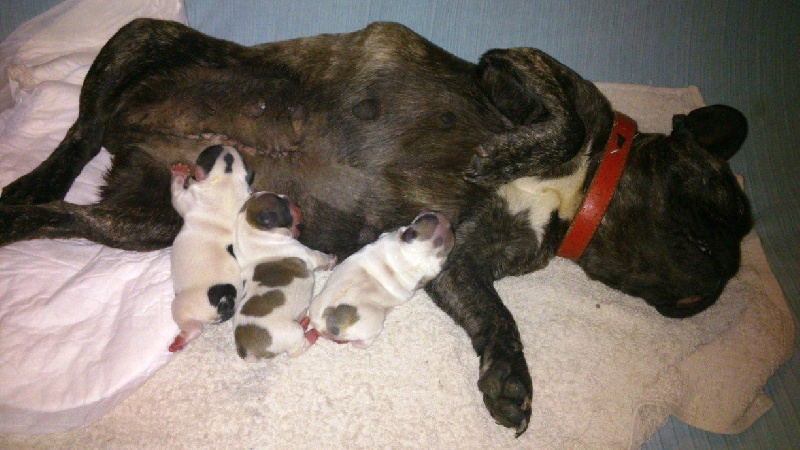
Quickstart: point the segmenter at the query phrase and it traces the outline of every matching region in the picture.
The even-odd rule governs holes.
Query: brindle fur
[[[123,27],[102,49],[84,81],[78,118],[54,153],[34,171],[4,188],[0,201],[0,246],[24,239],[84,237],[109,246],[143,251],[170,245],[182,222],[169,203],[169,165],[177,161],[192,161],[203,148],[220,143],[237,145],[256,173],[254,189],[287,193],[303,208],[303,244],[344,258],[385,230],[402,225],[425,209],[442,211],[456,227],[456,243],[443,272],[426,287],[436,303],[466,330],[481,361],[479,385],[490,413],[501,424],[523,433],[530,417],[532,385],[516,323],[492,286],[495,279],[542,268],[553,256],[570,220],[553,210],[538,233],[523,210],[513,214],[496,188],[519,177],[559,178],[583,169],[587,174],[577,195],[586,191],[612,127],[613,110],[595,86],[540,51],[528,48],[489,51],[477,65],[458,59],[399,24],[377,23],[352,33],[311,37],[250,47],[215,39],[176,23],[140,18]],[[750,226],[749,208],[724,159],[737,150],[743,138],[730,140],[729,122],[740,127],[739,113],[714,111],[678,119],[673,136],[638,135],[629,164],[603,223],[579,263],[589,275],[650,302],[667,316],[695,314],[713,302],[738,265],[740,240]],[[66,204],[62,199],[83,167],[103,145],[115,156],[98,204],[86,206]],[[706,151],[718,144],[725,148],[715,155]]]

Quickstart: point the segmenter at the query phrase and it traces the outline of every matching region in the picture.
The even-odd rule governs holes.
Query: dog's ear
[[[505,128],[481,145],[466,175],[467,180],[486,185],[499,185],[525,176],[562,174],[572,171],[580,162],[576,156],[592,142],[601,141],[600,146],[605,144],[613,119],[613,110],[596,87],[545,53],[531,48],[515,48],[513,49],[491,50],[483,55],[477,67],[477,82],[489,105],[500,114]]]
[[[744,115],[736,109],[725,105],[711,105],[691,111],[688,115],[681,114],[673,116],[673,137],[691,139],[707,151],[716,156],[725,160],[730,159],[741,147],[748,133],[748,122]]]

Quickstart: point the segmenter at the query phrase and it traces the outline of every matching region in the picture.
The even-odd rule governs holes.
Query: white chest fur
[[[578,170],[567,176],[558,178],[544,179],[535,176],[520,178],[502,186],[498,189],[498,193],[507,201],[509,209],[512,214],[526,212],[531,226],[540,242],[546,225],[550,219],[552,212],[557,210],[560,218],[570,220],[576,213],[582,200],[581,189],[586,173],[586,164],[581,164]]]

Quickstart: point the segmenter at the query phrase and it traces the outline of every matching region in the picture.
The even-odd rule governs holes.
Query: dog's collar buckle
[[[581,206],[558,250],[557,255],[566,258],[576,260],[581,257],[599,225],[612,198],[627,161],[637,128],[636,121],[617,111],[615,115],[614,125],[606,146],[603,157]]]

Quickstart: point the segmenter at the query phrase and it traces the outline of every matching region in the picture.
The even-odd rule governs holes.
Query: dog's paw
[[[0,247],[7,245],[16,241],[15,236],[15,223],[18,215],[14,213],[14,207],[10,207],[5,205],[0,204]]]
[[[469,166],[464,173],[464,179],[468,182],[484,186],[495,187],[504,184],[513,180],[516,166],[512,160],[500,153],[493,150],[488,151],[482,147],[479,146],[472,158]]]
[[[168,351],[172,353],[180,351],[184,349],[189,342],[180,334],[178,334],[168,348]]]
[[[515,429],[517,438],[527,429],[531,415],[532,391],[532,382],[521,346],[495,345],[487,348],[481,357],[481,370],[478,386],[483,395],[485,404],[490,413],[497,423],[503,426]]]

